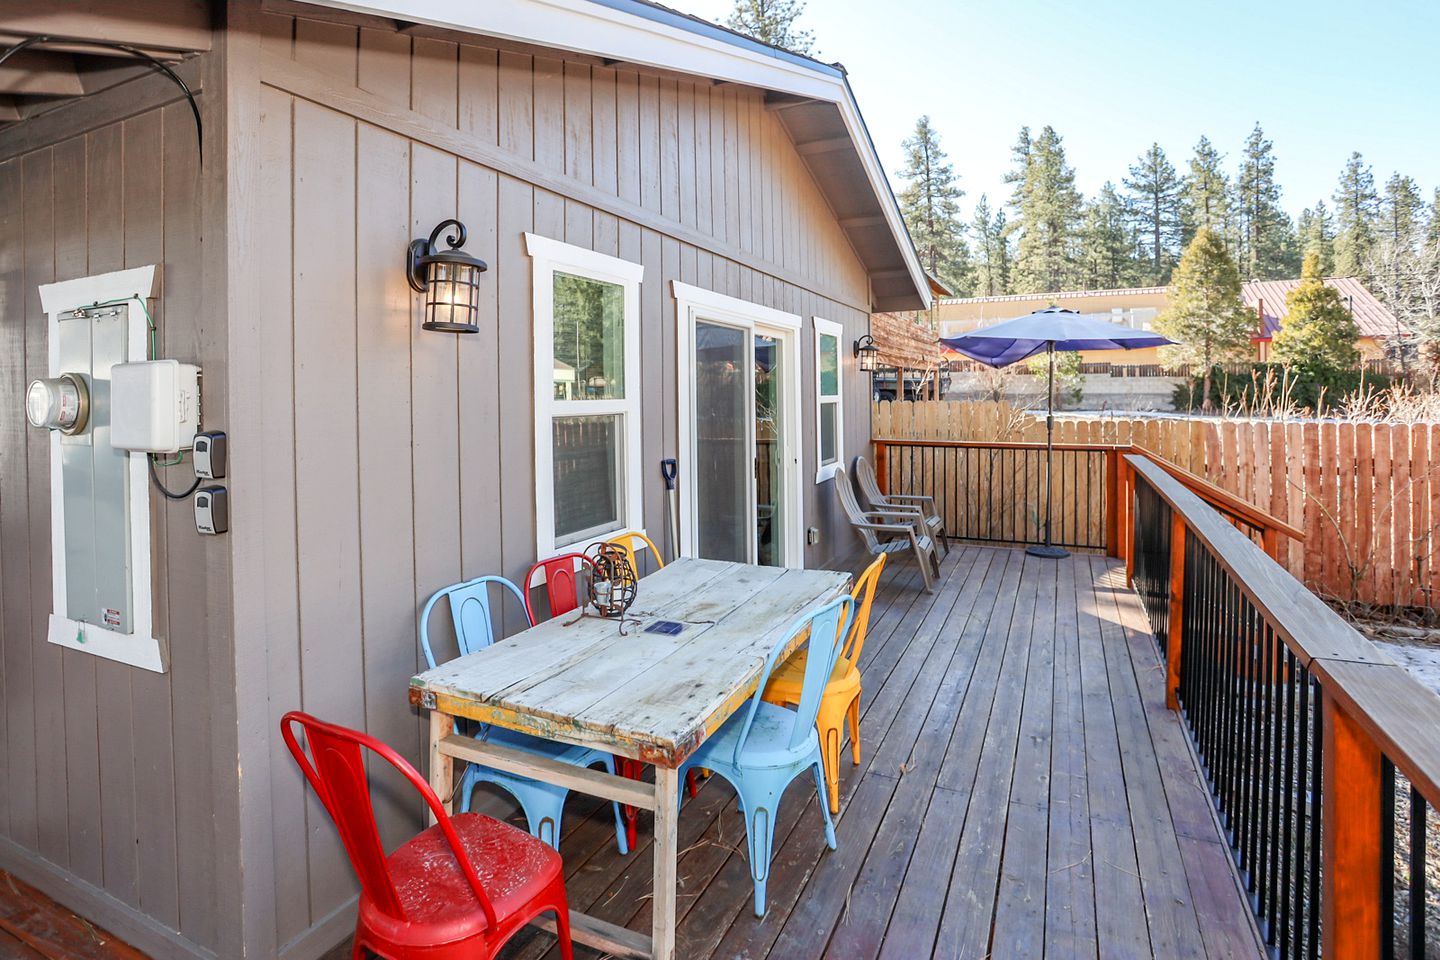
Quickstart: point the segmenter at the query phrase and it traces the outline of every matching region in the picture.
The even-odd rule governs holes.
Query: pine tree
[[[1306,208],[1301,214],[1297,227],[1297,232],[1303,255],[1316,257],[1322,275],[1332,275],[1334,271],[1334,242],[1333,220],[1323,200],[1317,202],[1314,208]]]
[[[1020,166],[1009,178],[1016,186],[1016,219],[1011,229],[1019,232],[1014,268],[1013,288],[1018,292],[1043,292],[1063,289],[1075,275],[1072,256],[1080,215],[1081,197],[1074,184],[1074,173],[1066,161],[1062,139],[1049,125],[1031,142],[1027,129],[1022,131],[1015,153]]]
[[[1431,202],[1428,223],[1426,230],[1426,242],[1440,247],[1440,187],[1436,187]]]
[[[1258,122],[1246,142],[1236,183],[1236,204],[1238,216],[1237,254],[1242,275],[1251,279],[1271,279],[1292,275],[1295,245],[1290,221],[1279,205],[1281,190],[1275,179],[1275,164],[1272,141],[1266,140]]]
[[[1025,185],[1033,150],[1033,144],[1030,128],[1024,125],[1018,134],[1016,143],[1011,149],[1014,168],[1003,175],[1003,182],[1013,185],[1009,206],[1018,211],[1023,201]],[[1011,223],[1011,229],[1015,230],[1015,224]]]
[[[1008,292],[1010,264],[1008,239],[1006,235],[1006,225],[1003,211],[992,213],[987,196],[982,194],[976,207],[971,227],[975,238],[974,251],[974,280],[973,293],[977,296],[998,296]]]
[[[1149,261],[1149,280],[1154,286],[1168,283],[1178,251],[1181,233],[1181,198],[1183,183],[1158,143],[1154,143],[1129,169],[1130,176],[1124,180],[1127,207],[1145,241]]]
[[[1375,240],[1374,226],[1379,206],[1379,197],[1375,188],[1373,170],[1364,164],[1362,154],[1354,151],[1342,171],[1333,199],[1336,205],[1335,269],[1337,276],[1363,276],[1365,263],[1374,246]]]
[[[1080,285],[1088,289],[1113,289],[1131,285],[1137,281],[1139,269],[1135,256],[1134,236],[1127,221],[1127,211],[1113,184],[1106,181],[1096,199],[1085,205],[1083,222],[1080,231],[1080,251],[1079,255]]]
[[[965,224],[960,220],[958,200],[963,194],[953,169],[941,147],[939,137],[927,115],[917,121],[914,133],[902,143],[906,153],[906,168],[897,174],[907,182],[899,197],[901,210],[922,265],[931,275],[961,295],[967,295],[972,281],[969,251],[964,238]]]
[[[1396,173],[1387,180],[1380,203],[1381,221],[1380,235],[1397,244],[1412,245],[1420,240],[1423,232],[1425,205],[1418,186],[1413,178]]]
[[[1209,228],[1224,238],[1228,232],[1231,218],[1230,185],[1223,168],[1223,157],[1207,138],[1202,136],[1195,148],[1184,183],[1181,199],[1182,247],[1188,246],[1200,229]]]
[[[1183,362],[1200,363],[1203,367],[1203,407],[1211,409],[1212,367],[1220,361],[1245,359],[1250,353],[1250,341],[1255,325],[1254,317],[1242,304],[1240,274],[1220,235],[1207,228],[1201,228],[1184,252],[1176,269],[1167,306],[1155,320],[1154,329],[1178,343],[1167,351]]]
[[[805,10],[805,3],[800,0],[735,0],[735,5],[725,25],[731,29],[771,45],[802,54],[811,54],[814,50],[814,38],[812,32],[797,27],[795,22]]]
[[[1356,345],[1360,331],[1336,289],[1323,283],[1317,258],[1307,255],[1302,273],[1302,283],[1287,295],[1287,311],[1280,330],[1272,340],[1272,355],[1277,362],[1313,373],[1350,369],[1359,362],[1360,355]]]

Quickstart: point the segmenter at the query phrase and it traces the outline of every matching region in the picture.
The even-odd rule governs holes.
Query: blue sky
[[[900,144],[920,114],[930,114],[966,190],[962,204],[967,216],[983,191],[995,202],[1009,195],[1002,181],[1019,127],[1053,125],[1062,136],[1080,188],[1090,196],[1109,178],[1118,183],[1144,148],[1156,140],[1182,171],[1200,134],[1208,135],[1234,166],[1245,138],[1258,119],[1274,146],[1283,204],[1292,215],[1330,194],[1351,150],[1361,150],[1380,184],[1397,170],[1417,179],[1427,200],[1440,181],[1440,2],[1415,0],[1352,2],[1277,0],[1152,0],[1146,3],[1111,0],[809,0],[800,24],[814,32],[820,58],[845,64],[880,155],[892,177],[901,164]],[[728,16],[733,0],[669,0],[679,9],[719,22]]]

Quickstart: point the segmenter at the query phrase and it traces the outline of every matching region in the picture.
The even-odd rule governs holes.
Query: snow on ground
[[[1374,639],[1375,644],[1388,656],[1404,667],[1423,684],[1440,695],[1440,645],[1428,644],[1404,644]]]

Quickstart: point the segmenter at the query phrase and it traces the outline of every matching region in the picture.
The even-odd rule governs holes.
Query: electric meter
[[[89,409],[89,391],[82,376],[71,373],[67,373],[54,378],[35,379],[29,386],[26,399],[26,412],[28,420],[33,426],[56,430],[67,436],[81,433],[88,423]]]

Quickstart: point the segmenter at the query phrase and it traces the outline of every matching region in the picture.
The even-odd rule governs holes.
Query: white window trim
[[[815,383],[815,436],[817,461],[816,485],[833,479],[838,470],[842,469],[844,464],[844,368],[843,345],[844,329],[842,324],[816,316],[812,318],[814,329]],[[829,464],[823,464],[820,413],[823,400],[821,392],[821,335],[830,335],[836,337],[837,371],[837,392],[833,401],[836,407],[836,461]]]
[[[66,610],[68,591],[66,567],[64,498],[60,487],[62,472],[60,431],[49,431],[51,491],[52,611],[48,619],[47,638],[48,642],[163,674],[168,670],[168,644],[154,635],[150,493],[147,454],[121,451],[128,458],[129,484],[128,497],[132,586],[132,633],[123,634],[98,625],[72,620],[58,611]],[[135,359],[147,357],[149,344],[144,301],[156,297],[158,266],[152,265],[38,286],[43,311],[47,314],[49,377],[61,374],[58,317],[66,311],[96,303],[123,302],[128,306],[128,356]]]
[[[789,519],[782,533],[786,567],[804,568],[804,515],[799,435],[802,422],[801,385],[802,317],[672,280],[672,292],[676,302],[678,432],[681,474],[678,484],[680,514],[679,555],[695,557],[695,484],[687,481],[684,471],[694,460],[694,342],[696,321],[701,319],[731,324],[753,330],[757,325],[784,333],[793,356],[792,373],[782,397],[786,422],[795,426],[784,433],[783,459],[788,465],[784,508]]]
[[[525,233],[526,250],[532,259],[534,358],[534,397],[536,558],[543,559],[565,552],[580,552],[620,531],[643,531],[643,493],[640,355],[640,289],[645,266],[531,233]],[[553,394],[554,362],[553,317],[555,271],[617,284],[624,288],[624,354],[626,397],[622,400],[555,400]],[[583,540],[557,546],[554,533],[553,420],[556,415],[576,416],[622,414],[622,458],[619,526]]]

